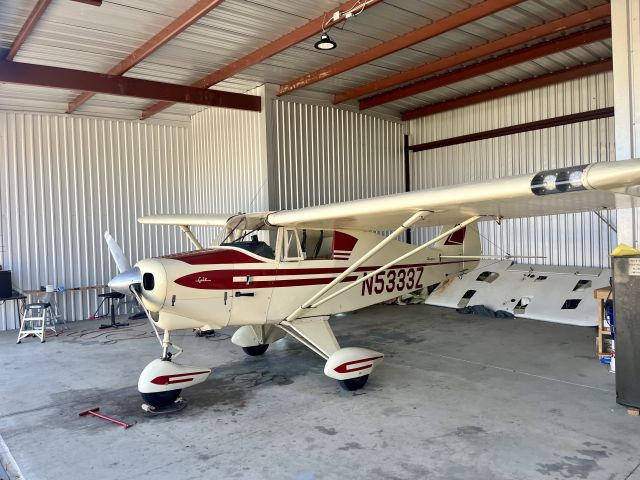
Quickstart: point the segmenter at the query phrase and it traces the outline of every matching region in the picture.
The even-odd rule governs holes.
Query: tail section
[[[476,223],[462,228],[440,241],[434,244],[433,248],[439,251],[441,255],[452,256],[477,256],[481,255],[481,248],[479,232]],[[478,260],[470,259],[464,259],[461,270],[469,270],[474,268],[478,265]],[[443,232],[454,228],[454,225],[444,225],[440,231]],[[450,261],[455,259],[446,259]]]

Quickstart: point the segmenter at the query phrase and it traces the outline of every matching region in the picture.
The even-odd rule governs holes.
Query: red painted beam
[[[614,107],[608,107],[599,109],[556,117],[496,129],[429,142],[413,145],[408,147],[412,152],[417,152],[429,150],[478,141],[532,131],[599,119],[611,117],[614,115]]]
[[[406,121],[478,103],[562,82],[598,73],[612,70],[612,59],[607,59],[586,64],[519,81],[460,97],[406,111],[401,114],[401,120]]]
[[[220,5],[224,0],[199,0],[193,5],[132,53],[125,58],[107,72],[108,75],[122,75],[154,52],[216,7]],[[90,92],[83,92],[70,102],[68,108],[67,113],[72,113],[93,96],[96,93]]]
[[[104,0],[72,0],[79,3],[83,3],[92,6],[100,7],[102,5],[102,1]]]
[[[297,89],[302,88],[372,61],[454,29],[522,2],[522,0],[485,0],[479,3],[423,26],[404,35],[395,38],[370,49],[337,62],[281,85],[277,95],[282,95]]]
[[[397,74],[339,93],[334,96],[334,104],[336,104],[367,95],[436,73],[445,70],[461,66],[465,63],[472,62],[507,49],[525,45],[526,43],[541,39],[547,36],[610,16],[611,10],[609,3],[587,10],[536,26],[465,51],[460,52]]]
[[[326,14],[318,17],[258,49],[206,76],[191,85],[195,87],[208,88],[234,75],[240,71],[260,62],[323,31],[344,21],[342,17],[337,21],[330,21],[336,11],[341,12],[352,9],[358,0],[349,0]],[[168,107],[172,103],[162,102],[151,106],[144,111],[142,117],[143,119],[152,116]],[[384,0],[371,0],[361,8],[368,9]]]
[[[455,83],[528,61],[611,37],[611,24],[605,24],[586,30],[524,48],[459,69],[452,72],[429,78],[370,97],[359,101],[360,109],[366,109]]]
[[[126,77],[47,66],[5,61],[0,61],[0,82],[85,91],[114,95],[129,96],[150,99],[237,109],[255,111],[261,111],[261,98],[258,96],[204,89]]]
[[[17,53],[44,13],[46,9],[51,2],[51,0],[38,0],[19,32],[10,48],[9,52],[5,58],[7,60],[12,61]]]

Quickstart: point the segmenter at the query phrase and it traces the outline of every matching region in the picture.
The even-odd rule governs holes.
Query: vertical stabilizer
[[[441,255],[454,256],[476,256],[481,255],[481,249],[480,238],[477,224],[471,224],[451,234],[444,239],[436,243],[433,247],[435,250],[439,251]],[[461,268],[466,270],[475,268],[478,264],[478,260],[469,259],[463,263]],[[441,232],[454,228],[455,225],[446,225],[442,227]]]

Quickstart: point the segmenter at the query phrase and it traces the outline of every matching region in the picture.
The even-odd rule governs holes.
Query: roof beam
[[[281,85],[277,95],[282,95],[297,89],[302,88],[398,51],[489,15],[522,2],[524,0],[484,0],[479,3],[423,26],[406,34],[380,44],[365,51],[344,59]]]
[[[458,67],[467,62],[480,60],[484,56],[491,55],[506,49],[522,46],[526,43],[610,16],[611,12],[610,4],[608,3],[593,8],[530,28],[485,44],[437,60],[406,71],[401,72],[373,82],[339,93],[334,96],[334,105],[392,87],[436,73],[443,70]]]
[[[526,91],[594,74],[612,70],[612,60],[610,58],[562,70],[515,82],[456,98],[406,111],[401,114],[401,120],[406,121],[483,102]]]
[[[92,6],[100,7],[102,4],[102,0],[72,0],[79,3],[83,3]]]
[[[323,31],[346,20],[342,16],[336,21],[331,20],[335,12],[348,11],[354,7],[358,0],[349,0],[327,13],[312,20],[298,28],[259,48],[250,53],[193,83],[191,86],[203,88],[208,88],[234,75],[240,71],[258,63]],[[163,102],[151,106],[143,111],[142,119],[147,118],[161,111],[171,105],[171,103]],[[368,9],[384,0],[370,0],[361,8]]]
[[[108,71],[107,75],[122,75],[154,52],[216,7],[220,5],[224,0],[198,0],[192,6],[171,22],[146,42]],[[67,113],[72,113],[93,96],[96,93],[90,92],[83,92],[70,102],[68,108]]]
[[[582,122],[611,117],[614,115],[614,107],[608,107],[599,109],[556,117],[490,130],[419,144],[413,145],[408,147],[410,151],[417,152],[424,151],[483,140],[543,129],[567,125]]]
[[[30,13],[13,42],[5,59],[11,61],[14,59],[17,53],[28,37],[44,13],[51,1],[52,0],[38,0],[36,4]]]
[[[360,109],[366,109],[455,83],[528,61],[611,37],[611,24],[604,24],[587,30],[581,31],[559,38],[540,43],[527,47],[450,72],[423,80],[376,95],[359,101]]]
[[[164,100],[176,102],[237,109],[255,111],[261,111],[261,98],[258,96],[189,87],[166,83],[112,75],[39,65],[5,61],[0,61],[0,82],[37,86],[94,92],[106,94],[136,97],[154,100]]]

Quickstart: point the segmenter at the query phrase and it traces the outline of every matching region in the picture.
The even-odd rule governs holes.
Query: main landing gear
[[[355,391],[360,389],[364,387],[368,380],[369,376],[369,374],[354,378],[342,380],[338,380],[339,385],[346,391]]]
[[[268,348],[269,344],[289,334],[326,360],[324,371],[325,375],[337,380],[343,389],[349,391],[355,391],[364,387],[374,366],[383,360],[383,354],[368,349],[352,347],[348,348],[340,348],[328,322],[328,317],[315,317],[283,322],[277,325],[253,325],[240,327],[232,337],[232,342],[241,347],[247,355],[256,356],[264,354]]]

